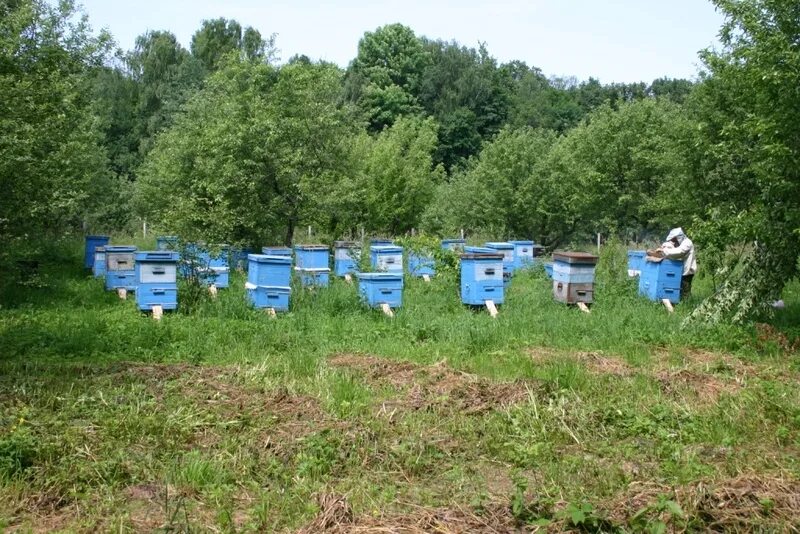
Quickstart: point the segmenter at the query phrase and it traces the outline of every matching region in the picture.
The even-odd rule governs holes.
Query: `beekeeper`
[[[683,273],[681,285],[681,299],[690,296],[693,277],[697,270],[697,264],[695,254],[695,248],[693,243],[685,234],[681,227],[670,230],[665,242],[660,248],[666,258],[683,261]]]

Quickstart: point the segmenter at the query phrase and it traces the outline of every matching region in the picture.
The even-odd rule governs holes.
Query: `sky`
[[[648,81],[661,77],[694,78],[699,70],[698,50],[718,44],[717,37],[723,18],[708,0],[500,0],[494,2],[471,0],[359,0],[355,1],[267,0],[81,0],[94,29],[107,28],[123,50],[131,49],[137,36],[148,30],[170,30],[187,49],[193,34],[205,19],[222,17],[236,19],[243,27],[252,26],[265,35],[275,33],[280,58],[287,60],[296,54],[332,61],[344,67],[355,57],[359,40],[365,32],[386,24],[398,22],[409,26],[416,34],[435,39],[454,40],[473,48],[485,42],[490,53],[501,62],[517,59],[540,68],[547,76],[576,76],[580,81],[593,77],[604,83]]]

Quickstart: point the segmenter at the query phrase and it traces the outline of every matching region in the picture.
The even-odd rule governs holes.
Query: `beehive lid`
[[[596,264],[599,258],[595,255],[584,252],[574,252],[558,251],[553,253],[553,260],[555,261],[573,264]]]
[[[476,260],[501,260],[505,257],[502,254],[494,252],[468,252],[460,255],[461,259]]]
[[[497,253],[495,249],[490,248],[486,247],[467,246],[463,249],[468,253],[474,253],[493,254]]]
[[[299,250],[305,250],[314,251],[327,250],[330,248],[326,245],[320,244],[304,244],[300,245],[296,245],[295,248]]]
[[[484,244],[486,247],[494,249],[509,249],[513,248],[513,244],[509,242],[488,242]]]
[[[137,247],[128,245],[106,245],[105,250],[107,252],[115,253],[120,252],[133,252],[137,250]]]
[[[96,245],[95,250],[96,253],[101,252],[105,252],[106,246],[97,246]]]
[[[369,280],[382,280],[380,281],[402,280],[403,275],[398,273],[382,272],[378,272],[362,273],[360,272],[355,274],[358,279]]]
[[[394,245],[374,245],[370,247],[372,251],[379,252],[395,253],[403,251],[402,247]]]
[[[179,259],[179,253],[172,251],[138,251],[135,256],[135,260],[138,262],[177,262]]]
[[[270,263],[291,264],[292,261],[290,257],[286,256],[279,255],[259,254],[248,254],[247,257],[248,261],[254,261],[260,263]]]
[[[355,242],[351,241],[335,241],[333,245],[337,248],[357,248],[358,246],[359,245]]]
[[[533,246],[534,242],[531,240],[513,240],[508,242],[514,245],[523,245]]]

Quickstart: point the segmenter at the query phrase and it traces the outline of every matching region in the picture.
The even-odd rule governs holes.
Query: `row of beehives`
[[[177,275],[194,276],[214,290],[227,287],[229,282],[229,267],[232,262],[248,271],[247,294],[255,307],[279,311],[287,311],[289,304],[292,265],[304,287],[324,287],[328,285],[331,271],[329,247],[322,245],[297,245],[293,251],[287,247],[264,247],[261,255],[223,248],[214,255],[200,246],[189,244],[183,250],[183,259],[178,252],[176,237],[158,237],[156,251],[139,251],[133,246],[108,245],[109,236],[86,236],[86,265],[99,277],[104,277],[106,289],[120,291],[124,297],[129,290],[135,292],[137,305],[142,311],[171,310],[177,308]],[[466,247],[463,239],[442,240],[442,248],[464,252],[461,267],[461,292],[463,302],[470,305],[503,304],[505,288],[514,270],[533,263],[537,248],[532,241],[487,243],[485,247]],[[370,252],[372,272],[359,272],[360,249],[357,243],[338,241],[334,247],[334,275],[350,279],[353,275],[358,279],[360,296],[371,306],[389,309],[402,306],[403,274],[403,249],[388,240],[373,240]],[[411,253],[408,258],[409,274],[427,279],[435,275],[434,258]]]

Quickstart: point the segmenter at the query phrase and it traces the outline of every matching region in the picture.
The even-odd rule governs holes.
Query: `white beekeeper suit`
[[[683,270],[681,282],[681,298],[685,298],[690,296],[693,279],[697,269],[694,244],[684,233],[681,227],[670,230],[666,242],[662,245],[661,250],[666,258],[683,261]]]
[[[683,276],[696,274],[697,267],[694,244],[684,233],[681,227],[671,230],[667,236],[666,241],[662,247],[665,257],[677,260],[683,260]]]

